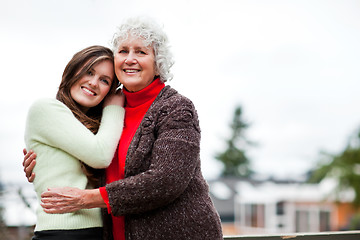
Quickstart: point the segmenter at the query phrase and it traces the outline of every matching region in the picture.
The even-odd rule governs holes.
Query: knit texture
[[[218,215],[209,196],[208,186],[201,173],[200,160],[200,131],[197,113],[191,101],[178,93],[168,85],[160,93],[145,115],[131,143],[126,157],[125,174],[126,178],[106,185],[113,216],[125,215],[125,235],[127,240],[170,240],[182,239],[201,240],[209,239],[214,240],[222,240],[222,234],[220,220]],[[105,237],[110,229],[105,229]],[[106,228],[112,224],[106,224]]]
[[[30,107],[27,118],[25,134],[25,141],[27,149],[33,149],[37,154],[37,161],[34,171],[36,177],[33,184],[38,198],[38,202],[40,202],[40,194],[50,187],[59,187],[68,186],[83,189],[87,187],[87,178],[81,170],[80,160],[92,167],[97,168],[105,168],[110,164],[119,140],[122,130],[124,114],[124,110],[122,107],[111,105],[104,108],[100,127],[98,133],[95,135],[76,119],[69,108],[59,101],[55,99],[42,99],[37,101]],[[85,209],[73,213],[61,214],[49,214],[45,213],[39,204],[36,212],[37,220],[35,231],[48,230],[57,230],[89,228],[102,226],[101,215],[99,209]]]

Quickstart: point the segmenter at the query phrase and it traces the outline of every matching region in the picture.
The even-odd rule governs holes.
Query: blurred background
[[[156,19],[163,26],[169,37],[175,61],[173,68],[174,79],[168,84],[193,101],[198,111],[202,133],[201,151],[203,174],[209,182],[214,198],[228,195],[221,185],[230,177],[236,179],[233,191],[236,197],[240,181],[262,183],[266,181],[297,184],[307,182],[323,157],[323,152],[332,155],[327,157],[327,163],[332,163],[332,156],[342,154],[359,130],[360,122],[359,94],[360,84],[360,2],[356,0],[225,0],[221,1],[201,0],[168,1],[164,0],[145,1],[99,0],[0,0],[0,65],[1,69],[0,120],[0,145],[1,149],[0,166],[1,200],[3,224],[16,228],[17,240],[28,234],[27,230],[18,230],[16,226],[32,226],[35,222],[33,211],[35,199],[31,186],[24,176],[22,165],[24,142],[23,137],[25,121],[29,106],[36,98],[55,97],[64,67],[75,52],[88,46],[97,44],[108,46],[114,32],[123,19],[134,16],[146,15]],[[238,149],[238,161],[227,165],[227,151],[232,148]],[[229,222],[236,222],[236,216],[234,212]],[[327,174],[320,174],[317,183]],[[238,167],[245,162],[246,168]],[[237,201],[231,198],[232,205]],[[232,172],[226,169],[237,169]]]

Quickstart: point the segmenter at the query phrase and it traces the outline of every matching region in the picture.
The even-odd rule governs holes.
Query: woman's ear
[[[160,72],[156,63],[155,61],[154,66],[154,68],[155,72],[154,70],[155,74],[155,79],[160,76]]]

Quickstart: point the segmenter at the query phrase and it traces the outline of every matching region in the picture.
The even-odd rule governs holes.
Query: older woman
[[[220,219],[209,196],[207,184],[202,175],[200,165],[200,129],[196,110],[192,102],[169,86],[165,86],[164,82],[172,78],[169,70],[173,63],[169,50],[167,37],[160,27],[147,19],[137,19],[130,19],[121,25],[113,40],[115,71],[117,77],[124,87],[123,91],[126,97],[124,127],[117,151],[111,164],[106,170],[106,186],[99,189],[83,190],[72,188],[62,188],[50,189],[42,194],[42,206],[47,213],[60,213],[73,212],[78,210],[98,207],[107,208],[109,215],[105,217],[105,238],[124,239],[140,240],[151,239],[174,239],[211,240],[222,239]]]

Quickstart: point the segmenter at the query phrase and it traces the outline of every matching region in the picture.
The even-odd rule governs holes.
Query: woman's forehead
[[[135,36],[132,36],[130,37],[119,41],[119,49],[120,47],[133,48],[140,48],[153,49],[150,42],[149,44],[144,38]]]

